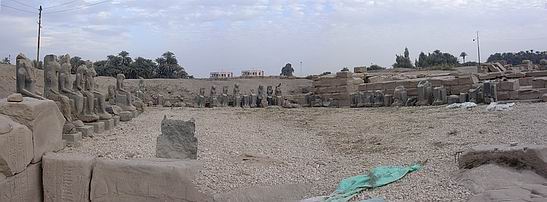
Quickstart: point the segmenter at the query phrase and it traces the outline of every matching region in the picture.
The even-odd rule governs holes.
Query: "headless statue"
[[[73,86],[70,78],[71,72],[70,56],[68,54],[60,57],[61,69],[59,75],[59,90],[61,94],[70,98],[72,107],[72,112],[74,117],[78,117],[83,112],[84,98],[83,94],[78,91],[73,90]]]
[[[16,58],[16,91],[26,97],[36,98],[37,99],[43,100],[47,99],[35,92],[34,83],[35,85],[34,69],[33,64],[25,55],[21,53]]]
[[[237,84],[234,84],[233,95],[233,106],[236,107],[240,107],[241,105],[241,97],[240,93],[239,84],[235,83]]]
[[[98,120],[99,120],[99,116],[95,114],[94,108],[95,104],[95,98],[93,94],[93,93],[88,90],[90,85],[86,78],[88,73],[86,65],[82,64],[77,68],[76,73],[76,79],[74,82],[74,90],[76,90],[83,94],[86,99],[85,100],[84,104],[84,108],[80,114],[80,119],[84,122],[94,122]]]
[[[95,108],[94,112],[98,115],[101,120],[107,120],[113,118],[111,117],[113,116],[106,112],[106,104],[105,97],[103,94],[96,90],[97,86],[95,82],[94,78],[97,74],[94,68],[92,63],[90,61],[86,62],[87,68],[87,72],[86,77],[85,77],[89,84],[87,90],[93,93],[94,99],[95,97],[94,104],[94,108]]]
[[[73,122],[73,117],[71,111],[70,99],[66,96],[62,95],[59,91],[59,76],[61,67],[57,59],[57,56],[53,55],[47,55],[44,59],[44,96],[48,99],[52,100],[56,102],[60,110],[68,122],[71,123]]]
[[[123,109],[121,110],[128,111],[135,111],[136,109],[137,108],[132,105],[132,97],[130,92],[125,89],[124,82],[125,77],[122,73],[117,75],[116,95],[116,105],[117,105]]]

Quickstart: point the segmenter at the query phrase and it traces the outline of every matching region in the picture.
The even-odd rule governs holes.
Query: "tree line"
[[[193,78],[193,76],[189,75],[181,65],[179,65],[175,54],[169,51],[162,54],[162,56],[154,60],[141,57],[138,57],[133,60],[127,51],[123,51],[115,55],[108,55],[106,60],[97,61],[93,63],[98,76],[109,76],[114,77],[118,74],[124,74],[129,79],[136,79],[140,77],[145,79],[160,78],[165,78],[172,79],[181,78],[185,79],[189,78]],[[70,59],[73,73],[74,73],[77,67],[86,63],[79,57],[77,56]]]
[[[529,50],[527,51],[522,51],[515,53],[508,52],[506,53],[497,53],[490,55],[488,59],[487,58],[487,62],[500,62],[508,64],[516,65],[521,64],[523,60],[529,60],[533,62],[534,64],[538,64],[541,63],[541,60],[547,60],[547,51],[540,52],[540,51]]]

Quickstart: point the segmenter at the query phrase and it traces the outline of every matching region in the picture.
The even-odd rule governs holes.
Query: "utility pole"
[[[37,49],[37,60],[36,58],[37,64],[35,65],[39,65],[40,59],[40,46],[41,30],[41,25],[42,19],[41,21],[42,15],[42,6],[40,6],[39,9],[39,15],[38,28],[38,32]]]
[[[477,31],[476,35],[477,49],[478,53],[477,51],[478,57],[478,64],[479,68],[481,67],[481,63],[480,48],[480,42],[479,35],[479,31]]]
[[[300,62],[300,75],[302,75],[302,66],[303,62],[301,60]]]

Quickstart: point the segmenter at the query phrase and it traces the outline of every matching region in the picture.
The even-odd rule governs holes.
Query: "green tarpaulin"
[[[349,200],[366,189],[371,189],[389,184],[398,180],[405,176],[407,174],[418,170],[423,166],[417,164],[410,166],[383,166],[377,167],[373,169],[369,172],[362,175],[355,176],[344,179],[340,182],[336,191],[325,199],[326,202],[345,202]]]

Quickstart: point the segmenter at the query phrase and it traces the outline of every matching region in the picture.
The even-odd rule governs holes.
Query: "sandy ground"
[[[396,183],[361,194],[384,198],[389,201],[464,201],[470,197],[470,192],[452,177],[459,172],[455,160],[455,153],[479,144],[507,144],[513,142],[525,144],[547,144],[547,103],[518,103],[512,111],[502,112],[487,112],[484,105],[471,110],[449,109],[442,107],[375,108],[351,109],[315,108],[291,109],[241,109],[227,108],[205,109],[179,108],[151,108],[133,121],[121,124],[115,129],[85,140],[80,148],[66,148],[63,152],[79,152],[115,159],[148,158],[154,156],[156,138],[160,133],[160,123],[164,115],[174,119],[196,119],[196,133],[199,143],[198,159],[204,163],[204,168],[196,180],[201,190],[213,194],[221,193],[256,185],[272,185],[298,183],[309,183],[314,185],[309,196],[326,195],[331,193],[342,178],[360,174],[378,165],[407,165],[419,161],[428,161],[423,169],[409,175]]]

